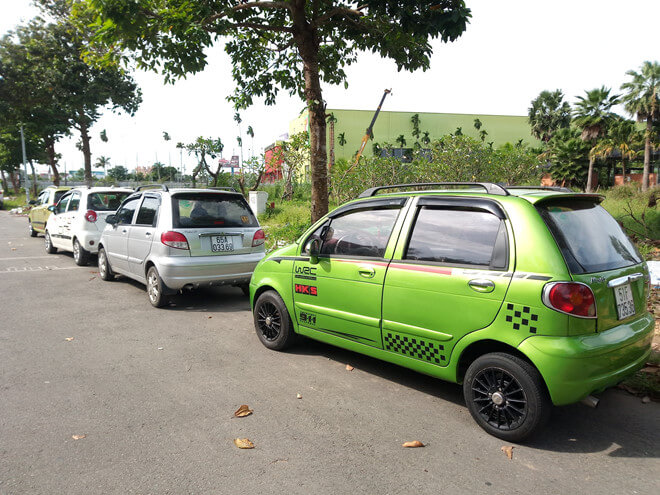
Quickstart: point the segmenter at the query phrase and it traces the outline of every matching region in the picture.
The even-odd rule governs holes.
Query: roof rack
[[[567,192],[572,193],[573,191],[569,188],[557,186],[506,186],[506,189],[521,190],[525,189],[536,190],[546,190],[560,192]]]
[[[137,192],[143,189],[150,188],[160,188],[164,191],[167,192],[169,191],[168,187],[164,184],[144,184],[146,185],[141,185],[135,188],[136,193]]]
[[[398,184],[376,187],[368,189],[361,193],[357,198],[363,198],[375,196],[377,192],[388,189],[403,188],[410,188],[432,186],[476,186],[484,188],[487,194],[500,195],[505,196],[509,195],[508,191],[503,187],[497,184],[488,182],[435,182],[431,183],[420,183]]]
[[[217,190],[226,190],[232,192],[237,192],[235,188],[231,187],[226,187],[212,186],[214,187],[209,187],[206,189]]]

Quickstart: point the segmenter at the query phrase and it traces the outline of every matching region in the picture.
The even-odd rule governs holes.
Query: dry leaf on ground
[[[346,370],[349,371],[353,371],[354,369],[354,367],[349,364],[346,365]]]
[[[245,417],[251,415],[254,411],[250,409],[248,405],[241,405],[238,409],[234,414],[235,417]]]
[[[74,338],[72,337],[71,337],[64,338],[66,339],[64,340],[69,342],[74,340]]]
[[[502,446],[501,449],[507,456],[509,460],[512,460],[513,456],[513,449],[516,447],[512,446]]]
[[[212,317],[213,316],[208,316],[208,319],[211,319]]]
[[[240,449],[252,449],[255,447],[254,445],[249,439],[245,438],[237,438],[235,439],[234,440],[234,444]]]
[[[302,394],[298,393],[296,397],[298,399],[302,399]]]
[[[77,440],[83,439],[87,436],[84,434],[82,435],[72,435],[72,439]]]
[[[413,441],[411,441],[403,443],[402,446],[406,448],[415,448],[424,447],[424,445],[421,441],[415,440]]]

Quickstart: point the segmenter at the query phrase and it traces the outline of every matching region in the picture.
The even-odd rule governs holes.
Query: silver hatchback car
[[[247,296],[252,271],[265,254],[265,235],[253,213],[242,195],[234,191],[211,189],[169,189],[164,185],[158,190],[141,188],[124,200],[115,214],[106,218],[107,225],[102,233],[98,250],[98,266],[102,280],[112,280],[115,274],[121,274],[146,284],[150,302],[156,308],[166,304],[168,296],[182,289],[214,285],[233,285],[241,288]]]

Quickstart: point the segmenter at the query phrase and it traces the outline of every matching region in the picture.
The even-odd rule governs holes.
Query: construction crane
[[[391,93],[391,89],[385,89],[381,100],[378,106],[370,124],[363,138],[359,149],[356,156],[355,161],[351,168],[356,167],[369,139],[373,139],[373,127],[375,123],[380,111],[384,101],[387,95]]]

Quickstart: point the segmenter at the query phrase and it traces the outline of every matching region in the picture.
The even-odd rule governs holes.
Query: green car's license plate
[[[618,319],[621,320],[626,318],[635,314],[635,309],[633,296],[630,284],[627,284],[622,286],[613,288],[617,307]]]

